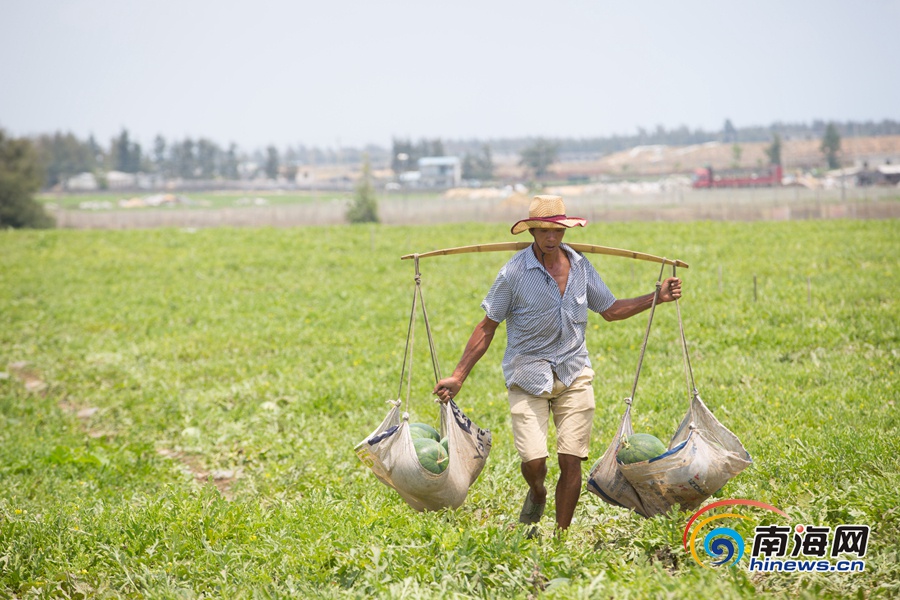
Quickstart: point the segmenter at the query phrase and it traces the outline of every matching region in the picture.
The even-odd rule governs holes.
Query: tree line
[[[273,145],[261,149],[245,150],[232,142],[225,147],[206,137],[167,140],[159,134],[146,149],[125,129],[103,146],[92,135],[83,140],[71,133],[56,132],[32,138],[43,173],[42,187],[52,187],[77,174],[87,172],[99,175],[108,171],[155,174],[165,179],[202,180],[236,180],[260,178],[292,180],[303,166],[361,164],[365,155],[376,168],[390,168],[397,174],[416,169],[418,159],[427,156],[455,155],[461,158],[464,179],[490,180],[493,176],[493,156],[497,154],[520,155],[521,163],[540,177],[554,161],[577,155],[603,155],[649,144],[686,145],[716,141],[731,143],[799,139],[821,139],[827,136],[849,137],[900,134],[900,122],[891,120],[856,122],[845,122],[777,123],[767,126],[736,127],[728,118],[719,131],[691,130],[685,126],[667,130],[662,124],[651,130],[639,127],[635,134],[590,138],[512,138],[481,140],[421,139],[415,142],[410,139],[394,138],[390,149],[371,144],[363,148],[323,148],[299,144],[280,149]],[[836,153],[827,160],[833,166]]]
[[[660,124],[652,129],[637,127],[635,133],[589,138],[543,138],[557,145],[559,156],[580,155],[602,156],[644,145],[684,146],[712,142],[732,143],[771,142],[777,134],[782,141],[803,139],[810,140],[823,138],[831,125],[842,138],[894,135],[900,135],[900,121],[886,119],[879,121],[832,121],[814,120],[809,123],[792,123],[776,122],[767,126],[735,126],[731,119],[726,119],[719,130],[691,129],[684,125],[668,129]],[[453,153],[461,155],[466,151],[473,152],[486,143],[498,154],[520,154],[522,150],[535,144],[536,138],[503,138],[482,140],[445,140],[444,144]]]
[[[0,227],[31,227],[50,226],[52,221],[32,197],[41,187],[52,187],[65,182],[67,178],[83,172],[99,173],[105,169],[133,173],[155,173],[165,178],[200,179],[251,179],[258,176],[292,179],[302,165],[350,163],[364,165],[364,187],[356,191],[362,200],[356,208],[358,220],[377,220],[377,208],[370,205],[371,162],[378,162],[391,168],[396,176],[416,168],[418,159],[429,156],[462,155],[462,174],[465,179],[492,180],[494,144],[490,143],[463,144],[423,139],[416,143],[408,139],[395,138],[390,151],[374,146],[358,149],[323,150],[304,146],[290,147],[282,154],[274,145],[247,155],[232,142],[226,149],[206,138],[176,140],[170,143],[158,135],[150,152],[145,152],[140,143],[132,140],[126,128],[104,148],[92,136],[82,141],[73,134],[59,132],[30,139],[10,137],[0,128]],[[815,120],[811,126],[771,126],[766,134],[770,145],[764,150],[771,164],[781,164],[782,139],[821,129],[821,151],[830,169],[839,168],[842,136],[900,134],[900,123],[886,120],[879,123],[822,123]],[[518,148],[520,163],[536,181],[546,175],[551,165],[560,159],[560,154],[575,147],[586,149],[594,146],[577,146],[577,141],[527,138]],[[755,141],[755,130],[740,130],[728,119],[717,136],[719,140],[733,143],[737,162],[740,149],[737,141]],[[623,141],[611,137],[605,141],[615,145]],[[656,135],[665,139],[664,128],[658,128]],[[502,141],[496,146],[509,151]]]

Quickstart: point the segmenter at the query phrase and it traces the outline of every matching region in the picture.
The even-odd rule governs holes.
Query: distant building
[[[107,185],[110,190],[123,189],[128,189],[137,187],[137,177],[135,174],[112,170],[108,172],[106,176]]]
[[[68,179],[65,184],[65,188],[70,191],[96,191],[99,187],[98,182],[95,176],[89,172],[84,172]]]
[[[423,157],[418,160],[418,165],[420,176],[420,184],[423,187],[440,188],[447,188],[456,187],[460,185],[462,173],[460,158],[453,156],[442,156],[440,157]]]
[[[863,163],[862,168],[856,168],[856,173],[857,183],[862,186],[880,185],[889,186],[895,186],[900,185],[900,165],[891,164],[889,159],[885,164],[878,165],[873,169],[869,168],[868,163]]]

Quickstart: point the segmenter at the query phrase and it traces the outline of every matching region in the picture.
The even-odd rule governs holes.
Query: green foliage
[[[742,147],[739,144],[735,143],[732,146],[732,160],[733,158],[732,167],[736,168],[740,167],[740,162],[742,157],[743,151]]]
[[[395,138],[392,140],[391,163],[391,168],[396,175],[409,171],[414,171],[418,169],[418,159],[426,157],[430,157],[445,156],[445,149],[442,140],[438,138],[433,140],[423,138],[416,145],[409,139],[403,139]]]
[[[371,169],[368,157],[364,157],[361,179],[357,186],[353,201],[349,207],[346,215],[349,223],[379,223],[377,197],[371,179]]]
[[[267,177],[270,179],[276,179],[279,173],[280,163],[280,159],[278,151],[276,147],[269,145],[266,150],[266,160],[264,169]]]
[[[825,156],[829,169],[836,169],[840,167],[840,163],[838,158],[841,148],[841,138],[836,126],[834,123],[829,123],[826,129],[821,142],[820,149]]]
[[[102,163],[104,156],[102,151],[92,137],[86,142],[82,142],[73,133],[65,133],[57,132],[51,135],[41,135],[33,140],[44,174],[43,186],[50,187],[65,183],[68,178],[84,172],[95,172]]]
[[[45,213],[42,205],[34,200],[33,195],[40,187],[42,179],[41,169],[34,148],[29,140],[9,138],[4,131],[0,128],[0,228],[41,228],[52,227],[54,223],[53,219]]]
[[[174,174],[181,178],[190,179],[196,178],[197,170],[197,161],[195,153],[195,143],[191,138],[187,138],[179,143],[173,144],[170,149],[170,159]]]
[[[738,134],[737,130],[730,119],[726,119],[723,126],[722,133],[722,141],[726,143],[733,143],[737,142]]]
[[[519,164],[531,170],[535,178],[539,178],[546,174],[549,166],[556,162],[559,145],[543,138],[539,138],[520,152],[520,160]]]
[[[128,130],[123,128],[120,134],[112,140],[109,155],[111,169],[128,173],[137,173],[142,170],[142,149],[139,143],[130,141]]]
[[[722,498],[760,499],[786,511],[792,522],[825,526],[859,522],[873,526],[864,572],[850,575],[778,573],[752,577],[745,569],[702,569],[681,546],[688,513],[674,512],[647,520],[583,493],[572,529],[560,538],[552,535],[553,494],[536,540],[514,524],[524,496],[500,366],[506,341],[499,334],[457,398],[469,416],[494,432],[492,455],[461,509],[417,514],[360,463],[351,449],[380,423],[397,391],[413,286],[413,265],[399,254],[505,239],[504,225],[417,227],[91,231],[0,231],[0,597],[145,598],[620,598],[896,598],[900,576],[898,361],[900,308],[895,257],[898,221],[825,221],[753,223],[598,223],[567,233],[567,241],[602,243],[685,259],[683,313],[696,382],[707,405],[746,445],[755,463],[725,487]],[[438,357],[451,370],[481,313],[479,303],[508,255],[499,253],[424,259],[420,266]],[[615,432],[631,387],[646,321],[641,317],[609,324],[592,313],[587,328],[597,407],[589,463],[599,457]],[[631,417],[637,432],[673,433],[687,406],[674,305],[658,306]],[[619,298],[652,291],[659,266],[620,258],[589,256]],[[418,321],[410,412],[414,421],[437,422],[422,321]],[[551,459],[549,482],[559,474]]]
[[[768,159],[770,165],[782,165],[782,143],[781,136],[775,132],[771,143],[764,151]]]
[[[462,178],[469,180],[491,180],[493,176],[494,165],[490,146],[487,144],[483,144],[480,154],[475,155],[465,152],[462,163]]]

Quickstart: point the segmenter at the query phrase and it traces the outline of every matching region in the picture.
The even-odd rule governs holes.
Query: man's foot
[[[532,497],[530,489],[526,496],[525,502],[519,516],[519,523],[534,524],[538,523],[543,514],[545,508],[546,502],[538,504],[533,501]]]

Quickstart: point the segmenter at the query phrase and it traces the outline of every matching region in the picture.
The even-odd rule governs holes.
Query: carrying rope
[[[680,337],[682,349],[686,383],[688,388],[688,394],[691,398],[699,394],[694,381],[689,355],[682,317],[678,300],[676,298],[675,303],[676,311],[679,325]],[[673,278],[677,270],[673,264]]]
[[[656,290],[653,296],[648,322],[640,352],[638,364],[630,396],[624,400],[628,406],[632,405],[635,394],[654,316],[655,311],[662,285],[662,278],[665,266],[663,262],[656,284]],[[679,324],[680,337],[686,383],[687,383],[689,399],[698,394],[694,380],[687,345],[686,337],[678,299],[675,299],[676,312]],[[672,264],[672,276],[676,277],[676,266]]]
[[[663,262],[656,284],[655,292],[653,295],[648,322],[639,356],[639,360],[630,396],[626,400],[626,404],[631,405],[635,395],[646,348],[648,341],[656,306],[661,288],[662,282],[662,276],[665,266]]]
[[[419,254],[413,255],[415,267],[415,283],[407,337],[400,377],[400,381],[398,393],[398,399],[402,397],[404,378],[406,376],[407,391],[405,412],[408,413],[411,394],[412,363],[413,355],[414,329],[417,301],[421,305],[436,384],[441,378],[435,345],[421,286],[421,275],[419,267]],[[409,371],[407,375],[407,364]]]

